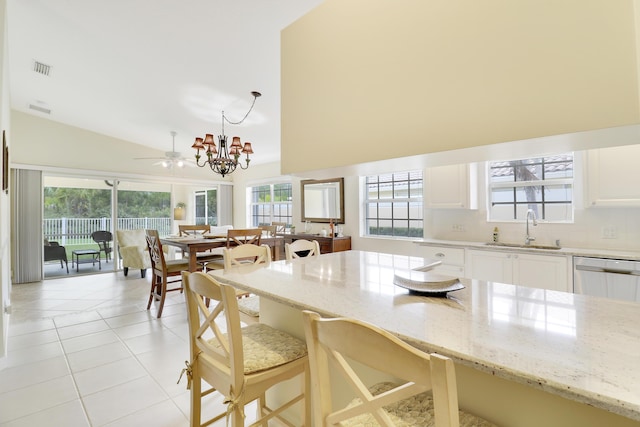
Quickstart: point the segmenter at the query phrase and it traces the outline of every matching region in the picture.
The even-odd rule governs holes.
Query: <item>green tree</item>
[[[72,218],[98,218],[111,216],[111,190],[72,188],[44,187],[44,219],[65,217]],[[119,191],[118,196],[118,216],[122,218],[156,217],[169,217],[171,210],[170,202],[171,196],[169,192]]]

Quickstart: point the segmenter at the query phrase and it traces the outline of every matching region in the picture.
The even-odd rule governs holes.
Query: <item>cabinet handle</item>
[[[519,255],[515,254],[513,255],[514,259],[517,259],[519,257],[517,256]]]
[[[440,252],[438,253],[436,253],[435,256],[437,257],[444,258],[445,256],[446,255]]]

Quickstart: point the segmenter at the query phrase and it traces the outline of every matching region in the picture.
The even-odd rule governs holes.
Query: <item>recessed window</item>
[[[258,186],[250,187],[250,199],[251,225],[255,227],[262,225],[270,225],[273,221],[291,224],[292,220],[292,188],[291,183],[280,183],[276,184],[267,184]]]
[[[489,219],[495,221],[525,220],[529,208],[535,212],[537,218],[552,222],[573,221],[573,181],[574,173],[573,152],[554,156],[495,162],[489,163]]]
[[[423,237],[423,176],[422,171],[405,172],[370,176],[365,177],[365,234],[371,236],[414,237]]]

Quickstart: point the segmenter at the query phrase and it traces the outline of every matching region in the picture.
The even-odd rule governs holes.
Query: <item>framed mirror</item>
[[[302,207],[302,222],[306,221],[322,223],[329,223],[332,218],[335,223],[344,223],[344,178],[334,178],[336,179],[314,180],[305,180],[301,181]]]

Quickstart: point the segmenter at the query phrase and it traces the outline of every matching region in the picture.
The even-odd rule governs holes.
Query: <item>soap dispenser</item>
[[[499,230],[497,226],[493,228],[493,242],[497,243],[499,240]]]

